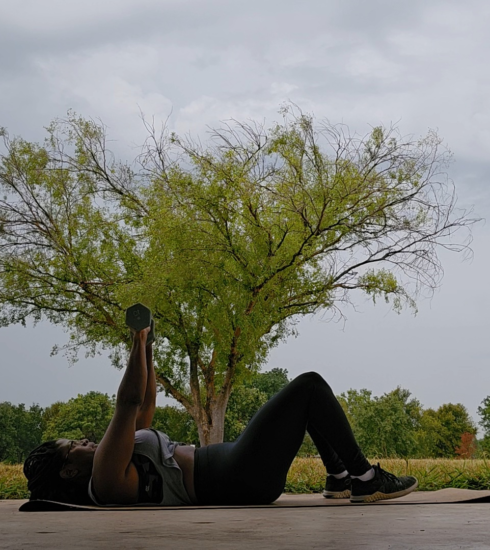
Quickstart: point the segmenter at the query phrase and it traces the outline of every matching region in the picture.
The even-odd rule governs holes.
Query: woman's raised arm
[[[144,401],[138,412],[136,420],[136,430],[148,428],[150,427],[152,423],[156,405],[156,378],[153,363],[153,344],[151,343],[146,345],[147,382]]]
[[[137,502],[138,492],[138,475],[135,467],[131,461],[134,445],[134,438],[138,417],[145,401],[148,385],[147,348],[150,348],[151,358],[151,347],[146,345],[150,327],[133,333],[133,343],[127,367],[117,393],[115,413],[113,418],[95,453],[92,477],[93,488],[98,498],[104,503],[128,504]]]

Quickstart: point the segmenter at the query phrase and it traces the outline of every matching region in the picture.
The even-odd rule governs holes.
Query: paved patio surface
[[[213,509],[166,509],[133,511],[61,512],[18,512],[21,501],[0,501],[0,549],[100,549],[151,549],[155,548],[190,549],[282,549],[383,549],[490,549],[490,505],[485,503],[455,504],[416,504],[405,506],[389,505],[381,506],[369,505],[353,506],[288,507]],[[320,495],[308,495],[313,506]]]

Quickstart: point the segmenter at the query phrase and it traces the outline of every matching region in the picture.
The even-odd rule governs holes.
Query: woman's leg
[[[276,499],[283,490],[288,470],[302,442],[306,431],[310,433],[326,466],[330,468],[330,473],[339,473],[346,469],[353,475],[361,475],[372,468],[358,447],[346,417],[330,387],[321,376],[315,373],[306,373],[296,378],[262,407],[253,418],[236,442],[207,446],[196,451],[196,489],[199,500],[208,503],[249,503],[270,502]]]

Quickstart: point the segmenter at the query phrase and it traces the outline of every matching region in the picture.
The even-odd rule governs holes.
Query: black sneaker
[[[382,469],[379,464],[374,466],[375,475],[371,480],[364,482],[355,478],[352,479],[352,490],[350,500],[352,503],[373,502],[380,500],[398,498],[408,494],[418,487],[418,482],[416,478],[412,476],[406,476],[398,477]]]
[[[333,498],[337,499],[348,498],[351,496],[351,479],[349,475],[346,476],[340,479],[335,478],[333,475],[327,475],[325,489],[323,492],[323,496],[326,498]]]

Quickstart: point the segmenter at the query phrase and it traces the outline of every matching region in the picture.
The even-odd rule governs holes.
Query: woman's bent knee
[[[292,381],[300,386],[307,387],[313,389],[322,387],[327,390],[333,394],[333,390],[323,377],[316,372],[312,371],[301,374]]]
[[[323,384],[327,384],[328,385],[324,378],[318,373],[313,371],[312,371],[301,374],[298,377],[294,379],[300,381],[304,383]]]

